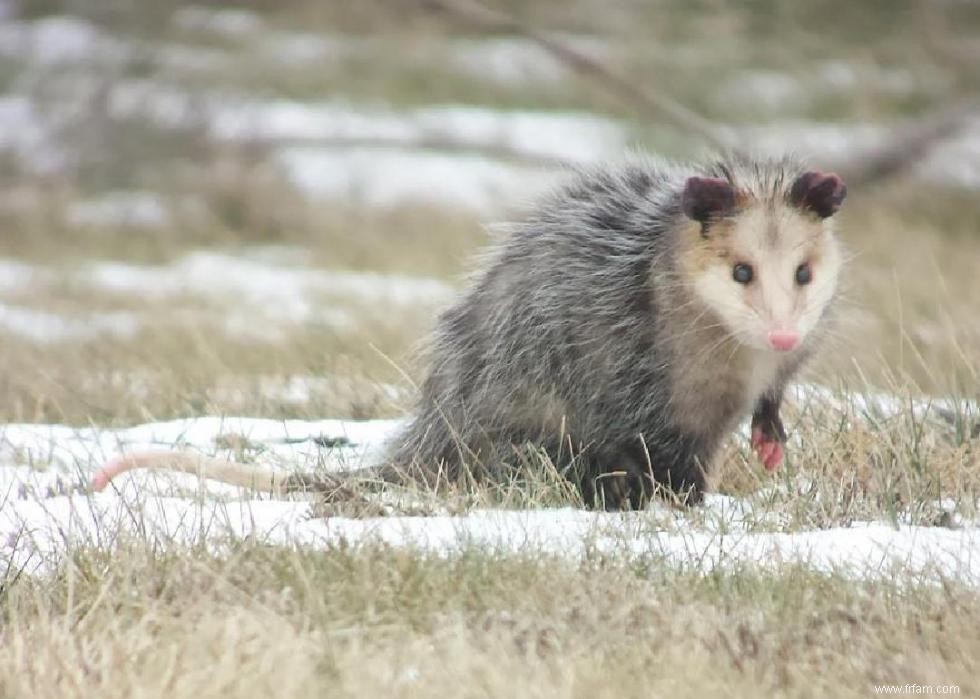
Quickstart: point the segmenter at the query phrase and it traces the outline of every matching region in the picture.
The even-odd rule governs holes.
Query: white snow
[[[154,62],[166,74],[175,74],[185,77],[189,75],[208,75],[233,70],[236,66],[236,60],[234,56],[226,51],[196,46],[176,45],[161,45],[154,51]]]
[[[458,72],[480,80],[490,80],[502,85],[514,86],[538,83],[553,86],[571,75],[568,67],[536,42],[520,37],[490,37],[477,39],[456,39],[443,46],[433,47],[431,51],[433,59],[442,59],[440,65],[448,65]],[[585,35],[564,34],[560,36],[562,43],[594,59],[604,61],[608,59],[609,45],[599,38]]]
[[[15,291],[33,285],[38,278],[47,275],[38,267],[32,264],[14,260],[0,258],[0,292]]]
[[[374,142],[394,147],[437,147],[441,144],[474,149],[506,149],[526,157],[565,162],[591,162],[622,151],[628,143],[624,125],[600,116],[578,112],[544,112],[525,110],[503,110],[448,104],[406,109],[351,104],[343,101],[302,102],[287,100],[257,100],[234,94],[195,94],[175,85],[155,80],[124,80],[113,86],[107,99],[111,114],[118,118],[144,117],[164,127],[202,124],[219,140],[268,143],[272,145],[355,145]]]
[[[448,104],[409,109],[349,104],[341,101],[302,102],[252,99],[239,94],[199,93],[159,80],[118,80],[106,92],[107,111],[115,119],[142,119],[161,128],[200,128],[219,141],[264,144],[292,182],[312,197],[351,199],[367,205],[390,205],[415,202],[467,208],[487,217],[523,204],[555,183],[565,165],[621,159],[630,146],[629,125],[588,113],[499,110]],[[741,140],[757,151],[774,153],[801,152],[833,165],[882,142],[893,128],[871,123],[820,123],[802,120],[783,120],[737,129]],[[0,97],[0,149],[14,152],[30,172],[55,173],[72,163],[72,145],[59,140],[59,117],[84,107],[85,100],[72,101],[64,90],[65,109],[40,108],[30,99],[18,96]],[[936,183],[980,187],[980,119],[974,118],[965,129],[936,148],[916,169],[917,176]],[[104,216],[91,208],[78,214],[82,219]],[[201,55],[192,60],[206,63],[214,57]]]
[[[145,265],[105,261],[82,263],[63,269],[0,258],[0,295],[12,294],[9,301],[0,300],[0,330],[43,344],[96,339],[103,337],[133,337],[145,324],[147,318],[137,313],[120,311],[72,313],[25,306],[19,300],[36,291],[63,284],[127,299],[135,295],[143,300],[164,303],[175,298],[193,297],[222,308],[216,316],[229,336],[255,342],[276,342],[285,338],[283,332],[297,325],[349,328],[364,323],[364,309],[438,309],[453,297],[453,289],[443,281],[432,278],[362,271],[316,269],[307,265],[301,249],[260,249],[248,256],[206,251],[191,252],[169,264]],[[295,395],[303,388],[297,385],[291,392]]]
[[[980,189],[980,114],[967,121],[966,127],[955,137],[946,140],[931,151],[919,167],[919,172],[924,178],[937,183],[951,183],[965,188]]]
[[[105,261],[82,263],[63,269],[0,258],[0,294],[13,294],[18,298],[56,284],[70,284],[80,289],[92,289],[125,299],[137,294],[143,300],[166,302],[177,297],[190,296],[221,306],[220,320],[229,336],[263,342],[282,340],[282,331],[298,324],[348,328],[363,323],[363,309],[438,309],[453,297],[453,289],[445,282],[432,278],[362,271],[316,269],[308,265],[300,248],[260,248],[251,255],[236,255],[210,251],[191,252],[169,264],[145,265]],[[71,314],[27,307],[16,303],[0,301],[0,330],[43,343],[111,337],[132,337],[142,326],[140,315],[124,312],[88,312]]]
[[[713,99],[717,106],[726,110],[769,113],[774,110],[800,110],[811,101],[812,97],[798,79],[786,73],[773,70],[748,70],[734,75],[721,86]]]
[[[331,271],[312,269],[299,264],[283,265],[214,252],[198,251],[187,255],[168,265],[146,266],[112,262],[95,263],[79,271],[79,277],[105,291],[128,294],[137,292],[145,296],[167,297],[185,293],[238,299],[238,303],[253,311],[266,309],[271,313],[305,322],[317,314],[311,294],[360,299],[375,304],[413,305],[418,304],[440,304],[450,298],[452,291],[448,285],[435,279],[373,272]]]
[[[340,102],[301,103],[282,100],[252,101],[225,96],[217,100],[201,99],[162,84],[143,81],[122,84],[113,90],[111,104],[118,115],[142,114],[163,126],[188,123],[205,123],[216,138],[237,141],[260,141],[278,148],[278,157],[295,183],[316,196],[342,196],[351,192],[369,204],[418,199],[472,207],[481,212],[492,212],[515,203],[512,192],[538,192],[554,183],[557,163],[590,163],[621,158],[630,145],[627,125],[591,114],[495,110],[455,105],[439,105],[409,110],[356,106]],[[798,152],[829,163],[842,162],[881,143],[896,127],[869,123],[832,123],[786,119],[737,129],[741,140],[755,150],[768,153]],[[920,178],[938,183],[980,188],[980,117],[975,117],[960,131],[935,148],[914,171]],[[791,85],[778,76],[765,74],[746,78],[767,83],[755,86],[762,92],[782,91],[772,99],[786,99]],[[517,165],[493,152],[520,154],[522,159],[540,159],[540,166]],[[437,150],[440,145],[484,152],[479,156]],[[443,177],[448,167],[455,173],[449,181]],[[514,181],[512,188],[499,185]]]
[[[72,316],[7,304],[0,302],[0,329],[29,340],[43,344],[106,337],[133,337],[141,326],[138,320],[133,314],[123,312],[105,313],[91,313],[81,316]]]
[[[144,191],[118,191],[106,193],[100,197],[71,203],[67,208],[66,219],[70,226],[85,228],[98,228],[125,227],[147,229],[160,229],[172,224],[171,210],[164,199],[155,193]]]
[[[831,97],[853,97],[854,93],[871,90],[878,94],[905,96],[916,94],[940,96],[950,88],[949,80],[940,73],[920,66],[916,73],[906,69],[888,68],[872,63],[855,60],[828,60],[809,66],[805,72],[796,74],[774,69],[747,69],[735,73],[725,80],[713,97],[716,106],[724,112],[742,112],[764,118],[768,115],[799,113],[812,106],[815,101]]]
[[[41,174],[57,172],[65,166],[66,160],[61,148],[54,142],[41,110],[29,98],[16,95],[0,95],[0,153],[6,151],[16,155],[21,164],[29,171]]]
[[[810,156],[818,156],[828,162],[845,160],[853,154],[880,144],[890,132],[884,127],[871,124],[846,124],[814,122],[803,120],[787,120],[758,126],[746,127],[739,130],[746,142],[763,152],[777,154],[796,152]]]
[[[444,38],[422,41],[405,41],[392,45],[398,38],[283,30],[268,26],[258,14],[245,10],[212,8],[194,5],[178,9],[173,18],[174,25],[182,30],[236,42],[246,56],[253,56],[265,64],[280,64],[296,70],[309,70],[356,56],[375,56],[394,51],[401,63],[426,68],[448,70],[483,81],[490,81],[509,86],[537,83],[553,85],[569,76],[569,68],[534,41],[519,37]],[[604,58],[608,53],[607,42],[590,35],[564,34],[560,38],[564,44],[595,58]]]
[[[743,128],[739,130],[745,140],[761,152],[776,154],[796,152],[831,163],[842,162],[855,155],[881,145],[899,127],[888,127],[869,123],[859,124],[819,123],[802,120],[787,120],[764,125]],[[956,133],[936,144],[911,170],[919,179],[939,185],[952,185],[968,188],[980,188],[980,114],[967,118],[963,127]]]
[[[229,417],[208,417],[145,424],[118,430],[37,424],[11,424],[0,426],[0,503],[4,493],[16,492],[43,493],[82,485],[93,468],[121,451],[138,451],[180,448],[189,448],[216,454],[229,436],[255,446],[261,464],[274,469],[288,463],[292,469],[312,468],[324,459],[333,469],[365,466],[375,460],[382,441],[401,424],[393,420],[357,421],[324,420],[316,422],[293,420],[282,421]],[[127,477],[145,487],[143,494],[169,494],[176,485],[194,484],[195,479],[178,474],[136,474]],[[317,444],[318,440],[340,445],[323,451]]]
[[[291,405],[306,405],[317,396],[340,392],[346,395],[356,395],[364,390],[364,383],[341,376],[322,376],[295,374],[287,376],[263,375],[250,375],[244,383],[241,377],[229,376],[227,380],[220,380],[208,394],[211,399],[226,403],[231,400],[240,399],[258,394],[265,399]],[[405,390],[397,385],[389,384],[373,384],[372,387],[391,400],[396,401],[405,399]]]
[[[565,112],[506,111],[456,105],[439,105],[409,110],[351,105],[338,101],[306,103],[284,100],[261,101],[238,98],[229,95],[201,97],[157,81],[126,81],[114,87],[109,98],[110,111],[118,118],[147,118],[161,127],[200,125],[218,140],[249,143],[258,142],[270,146],[289,179],[309,195],[320,198],[345,199],[372,206],[386,206],[411,202],[467,208],[487,216],[526,202],[555,183],[561,172],[555,164],[586,163],[623,156],[628,144],[627,129],[621,124],[594,115]],[[509,161],[509,155],[517,155],[522,163]]]
[[[556,185],[561,175],[546,168],[512,164],[484,156],[375,148],[339,149],[304,147],[284,149],[279,158],[292,182],[306,192],[316,197],[337,198],[375,207],[408,203],[465,208],[485,216],[497,215],[501,210],[529,205],[535,198]]]
[[[258,14],[247,10],[222,8],[218,9],[196,5],[189,5],[177,9],[173,16],[174,25],[184,30],[201,32],[206,31],[227,38],[241,39],[253,36],[264,28],[264,22]]]
[[[71,546],[79,543],[106,544],[123,532],[161,542],[208,542],[218,551],[229,538],[255,536],[276,545],[320,547],[338,543],[382,542],[447,554],[473,546],[500,551],[536,551],[575,558],[597,551],[624,556],[654,555],[675,566],[707,570],[746,564],[770,568],[796,563],[857,576],[892,576],[897,569],[908,575],[938,571],[980,585],[980,530],[976,522],[964,522],[956,529],[864,522],[831,529],[807,531],[760,531],[756,524],[767,519],[744,501],[713,494],[693,515],[658,505],[637,513],[599,513],[569,509],[479,510],[460,516],[447,515],[353,519],[340,517],[310,519],[308,502],[261,499],[236,488],[211,482],[202,484],[189,475],[146,472],[125,473],[105,492],[91,496],[81,486],[104,459],[123,450],[186,448],[224,455],[229,442],[238,441],[262,467],[283,470],[360,468],[376,462],[386,441],[401,426],[401,421],[279,421],[236,418],[200,418],[148,424],[120,430],[42,425],[6,425],[0,431],[0,556],[33,571],[43,571]],[[903,400],[882,398],[871,401],[885,409],[901,407]]]
[[[28,22],[0,22],[0,55],[20,60],[27,60],[39,65],[49,67],[59,67],[72,66],[81,63],[97,63],[118,64],[126,58],[129,52],[125,42],[109,36],[87,21],[72,16],[51,16]]]
[[[891,577],[899,568],[906,577],[938,571],[974,585],[980,581],[980,538],[975,527],[960,530],[864,523],[842,528],[789,534],[697,531],[684,531],[683,521],[661,529],[650,529],[651,513],[611,514],[568,509],[515,511],[483,510],[460,516],[309,519],[306,504],[284,501],[204,501],[170,496],[132,497],[114,495],[68,496],[10,501],[0,516],[15,565],[40,566],[58,556],[66,547],[83,542],[107,542],[121,531],[135,531],[150,541],[190,543],[209,539],[217,551],[228,538],[256,537],[271,544],[314,547],[375,542],[447,554],[473,547],[502,552],[538,552],[577,558],[594,551],[627,557],[653,554],[673,566],[705,570],[750,565],[774,569],[785,564],[804,564],[823,571],[836,571],[855,576]],[[724,507],[723,503],[709,503],[706,507]]]
[[[621,126],[601,117],[579,113],[543,112],[512,110],[507,111],[457,105],[440,105],[408,110],[361,107],[336,102],[306,103],[281,100],[258,102],[243,101],[216,105],[211,114],[211,130],[217,138],[237,140],[291,141],[378,140],[393,145],[415,145],[444,142],[477,148],[506,148],[533,158],[586,162],[597,160],[625,147],[625,136]]]
[[[307,70],[314,69],[354,55],[360,54],[371,48],[362,41],[342,34],[336,35],[318,33],[288,32],[278,32],[266,31],[251,47],[258,61],[265,65],[280,65],[289,70]]]

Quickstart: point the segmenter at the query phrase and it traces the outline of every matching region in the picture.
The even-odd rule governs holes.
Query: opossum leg
[[[774,471],[779,465],[783,459],[786,436],[785,430],[779,414],[781,396],[766,395],[761,398],[752,416],[751,446],[767,471]]]
[[[584,502],[588,507],[610,511],[641,510],[658,494],[670,501],[685,505],[694,505],[702,500],[705,483],[705,473],[690,450],[685,449],[655,454],[650,453],[642,440],[638,439],[616,448],[609,448],[586,455],[580,480]]]
[[[578,489],[585,507],[592,509],[603,509],[609,511],[623,510],[625,505],[631,505],[629,498],[630,486],[628,482],[629,474],[618,462],[620,461],[613,450],[599,450],[594,447],[588,447],[574,455],[562,454],[560,470]],[[554,459],[558,454],[549,451]]]
[[[706,473],[700,459],[696,441],[680,433],[662,436],[656,441],[663,446],[656,450],[651,450],[644,439],[631,440],[623,449],[624,456],[631,460],[633,470],[639,480],[639,487],[631,493],[635,508],[643,507],[655,494],[664,497],[667,501],[684,506],[696,505],[702,502],[707,480]]]

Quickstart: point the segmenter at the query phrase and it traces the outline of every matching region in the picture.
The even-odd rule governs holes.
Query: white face
[[[782,203],[771,207],[759,204],[742,211],[730,221],[722,222],[712,227],[696,255],[695,288],[698,295],[718,316],[732,334],[744,345],[763,350],[786,352],[799,348],[817,324],[834,295],[842,264],[840,249],[831,229],[830,219],[820,219]]]

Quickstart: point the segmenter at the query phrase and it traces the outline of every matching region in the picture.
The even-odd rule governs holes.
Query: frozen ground
[[[385,440],[398,429],[399,421],[280,421],[233,418],[200,418],[142,425],[120,430],[42,425],[7,425],[0,429],[0,539],[3,556],[34,571],[50,566],[71,543],[86,541],[106,544],[123,531],[157,541],[208,542],[217,549],[230,538],[257,537],[277,545],[321,547],[342,541],[350,543],[376,541],[449,553],[472,545],[507,551],[539,551],[576,558],[595,551],[627,556],[656,554],[674,565],[708,569],[748,563],[768,567],[797,563],[861,576],[892,575],[897,566],[909,572],[938,572],[980,584],[980,529],[974,522],[955,521],[955,527],[928,527],[880,522],[854,522],[848,526],[812,531],[786,530],[775,520],[760,528],[768,516],[745,501],[715,494],[693,515],[658,504],[641,513],[596,513],[571,509],[477,510],[461,516],[446,515],[352,519],[340,517],[311,519],[308,501],[276,501],[213,482],[200,483],[192,476],[147,472],[124,474],[105,493],[89,494],[84,486],[94,469],[108,457],[123,450],[184,448],[228,455],[227,444],[234,443],[263,467],[272,469],[359,468],[376,461]],[[851,403],[853,413],[891,417],[907,408],[893,397],[838,397]],[[824,389],[800,386],[793,400],[831,400]],[[922,402],[913,408],[923,419],[942,419],[943,406]],[[959,406],[974,416],[977,406]]]

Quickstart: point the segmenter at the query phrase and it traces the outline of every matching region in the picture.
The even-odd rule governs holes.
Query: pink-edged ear
[[[824,173],[817,171],[809,171],[800,176],[793,184],[789,194],[789,200],[791,204],[805,210],[811,211],[821,218],[828,218],[837,212],[845,198],[847,190],[846,186],[840,177],[834,173]]]
[[[681,200],[682,211],[688,218],[703,223],[708,222],[711,218],[728,213],[735,207],[736,195],[734,188],[727,180],[719,178],[690,177],[686,181]]]

